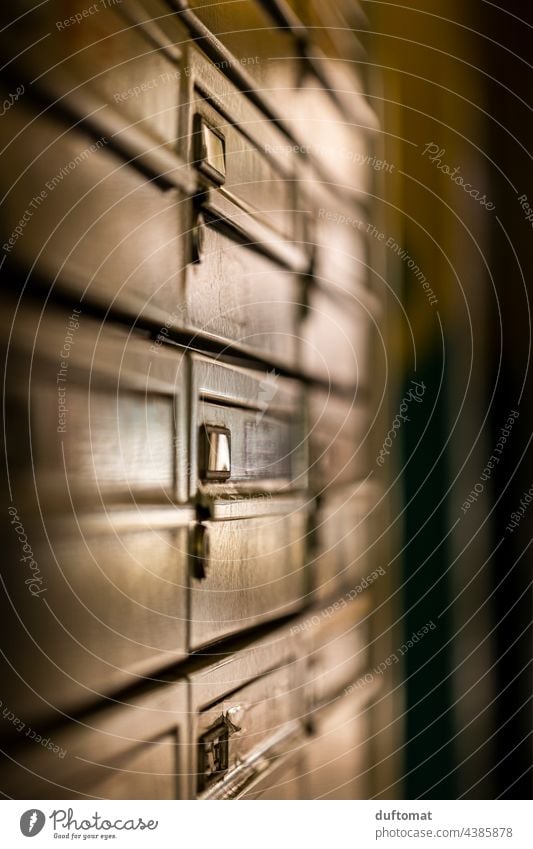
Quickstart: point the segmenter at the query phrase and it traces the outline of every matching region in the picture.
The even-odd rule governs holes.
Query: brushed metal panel
[[[178,323],[183,298],[182,279],[186,256],[185,234],[190,228],[191,207],[183,193],[175,189],[163,190],[112,151],[107,139],[90,136],[81,129],[69,129],[69,123],[50,114],[42,115],[26,100],[7,113],[2,124],[3,154],[0,187],[6,195],[2,215],[6,239],[15,238],[7,253],[10,261],[27,269],[32,267],[55,287],[98,304],[124,311],[134,318],[142,315],[162,325],[172,316],[171,323]],[[19,238],[13,236],[16,227],[28,210],[27,221]],[[38,197],[35,209],[29,207]]]
[[[306,782],[306,797],[312,799],[329,799],[333,800],[366,799],[370,797],[369,770],[369,739],[370,735],[369,716],[369,709],[358,694],[343,696],[330,706],[316,721],[316,735],[309,742],[304,751]]]
[[[239,0],[231,5],[203,2],[188,3],[184,0],[171,0],[171,5],[180,9],[189,9],[182,15],[207,53],[218,58],[218,65],[231,77],[239,77],[241,86],[264,104],[265,110],[285,126],[295,151],[304,159],[314,160],[316,169],[327,182],[333,181],[348,194],[354,191],[364,200],[371,184],[370,169],[367,164],[369,147],[378,125],[376,117],[364,95],[364,87],[353,65],[353,52],[349,54],[347,62],[340,62],[338,56],[331,62],[316,45],[332,37],[326,28],[311,24],[309,30],[284,6]],[[344,35],[350,38],[352,51],[355,43],[358,56],[362,55],[361,47],[349,30],[341,25],[335,28],[333,40],[337,45]],[[310,18],[307,6],[304,17]]]
[[[14,746],[8,749],[9,758],[5,758],[0,767],[0,789],[12,798],[57,799],[179,799],[188,797],[188,722],[186,681],[160,685],[123,703],[108,704],[76,721],[67,722],[48,730],[29,726],[22,729]],[[39,742],[37,734],[47,743]]]
[[[46,86],[58,67],[66,89],[75,88],[77,97],[82,100],[90,94],[122,115],[131,126],[146,131],[155,143],[172,150],[180,133],[179,123],[180,81],[183,75],[180,44],[186,36],[177,19],[170,20],[163,3],[152,0],[139,4],[132,0],[126,3],[97,4],[90,13],[84,0],[70,0],[68,5],[60,0],[51,0],[42,6],[23,2],[31,11],[9,27],[9,41],[4,48],[14,55],[23,53],[25,63],[40,86]]]
[[[302,713],[301,691],[294,687],[299,677],[299,663],[292,654],[286,631],[281,630],[224,660],[191,676],[192,744],[192,771],[195,781],[193,792],[235,799],[290,748],[291,744],[301,734],[299,720]],[[230,723],[230,732],[225,744],[225,769],[205,780],[199,772],[199,766],[206,764],[199,750],[210,731],[225,721]]]
[[[239,798],[246,800],[296,800],[304,798],[305,779],[304,774],[305,767],[303,757],[297,753],[283,758],[255,782]]]
[[[254,242],[245,245],[220,232],[216,222],[199,224],[203,231],[200,262],[189,264],[186,273],[186,301],[189,324],[201,331],[231,340],[287,366],[297,367],[299,320],[302,311],[303,285],[299,276],[262,255]]]
[[[248,130],[246,122],[241,122],[243,116],[239,115],[239,124],[234,123],[235,117],[214,108],[204,93],[206,82],[202,78],[201,89],[194,92],[191,104],[193,144],[193,164],[201,167],[203,160],[194,159],[197,155],[196,143],[199,119],[215,130],[223,141],[225,152],[225,175],[217,191],[246,210],[253,210],[276,231],[290,239],[295,237],[296,213],[296,185],[282,167],[283,157],[275,158],[278,148],[283,149],[283,140],[281,136],[277,145],[258,143]],[[214,90],[215,94],[223,90],[226,83],[220,74],[217,78],[218,84]]]
[[[313,519],[313,551],[309,564],[314,596],[321,599],[358,592],[363,580],[370,584],[377,579],[375,556],[372,547],[373,534],[372,530],[373,518],[372,511],[375,495],[371,486],[362,484],[355,488],[349,487],[334,490],[321,499]]]
[[[368,444],[371,426],[369,404],[357,392],[352,399],[346,399],[324,390],[313,388],[308,392],[308,422],[309,474],[311,486],[314,492],[323,495],[332,487],[348,486],[367,476],[369,469]]]
[[[239,0],[231,4],[209,2],[209,0],[195,0],[187,5],[205,26],[219,39],[224,46],[237,60],[252,79],[265,100],[277,108],[289,88],[293,90],[298,86],[301,70],[302,46],[290,31],[275,27],[273,19],[259,3],[248,0]]]
[[[63,443],[67,473],[74,467],[77,480],[81,483],[94,483],[101,489],[122,489],[127,492],[160,491],[161,495],[172,491],[174,479],[174,402],[172,397],[166,396],[143,399],[134,393],[121,392],[120,398],[114,403],[110,393],[96,391],[91,393],[89,432],[84,433],[87,424],[83,404],[86,399],[85,390],[71,391],[69,402],[73,408],[68,430]],[[43,460],[52,461],[50,454],[43,449]]]
[[[51,501],[71,503],[152,498],[159,501],[186,498],[186,417],[184,384],[187,375],[183,357],[174,349],[161,350],[140,336],[102,324],[85,315],[83,308],[61,314],[58,309],[48,309],[42,317],[37,309],[21,308],[11,324],[6,311],[2,328],[6,337],[12,333],[7,352],[8,372],[8,395],[14,404],[7,418],[7,448],[15,462],[9,465],[14,487],[18,476],[22,485],[33,486],[49,507]],[[27,444],[27,448],[12,454],[13,446]]]
[[[253,371],[224,365],[217,361],[193,355],[192,362],[191,461],[190,493],[192,498],[200,491],[217,497],[242,491],[279,491],[305,487],[307,476],[302,397],[302,387],[295,381],[279,376],[273,368],[270,372]],[[200,460],[198,442],[200,430],[205,424],[226,428],[231,434],[232,456],[232,468],[230,478],[224,483],[201,482],[197,466]]]
[[[209,729],[216,726],[223,717],[232,725],[227,742],[228,752],[224,773],[233,769],[248,758],[253,751],[264,743],[266,737],[273,735],[293,718],[289,693],[290,688],[289,671],[285,668],[264,676],[199,714],[196,721],[196,736],[201,751],[203,737]],[[199,769],[197,789],[200,793],[221,778],[222,774],[203,775]],[[209,784],[203,784],[208,778]]]
[[[351,76],[348,80],[337,62],[328,62],[325,58],[317,63],[319,70],[327,71],[330,90],[308,69],[299,86],[293,89],[290,97],[282,98],[278,106],[280,116],[300,143],[301,149],[319,165],[319,172],[326,185],[337,189],[338,200],[355,191],[360,197],[361,202],[365,203],[372,188],[373,172],[369,163],[372,161],[371,148],[376,131],[376,119],[365,99],[362,89]],[[349,97],[352,114],[348,114],[335,100],[340,96]],[[353,205],[351,215],[355,215]]]
[[[350,390],[356,387],[368,387],[371,376],[370,362],[372,331],[375,321],[366,304],[358,297],[346,297],[336,296],[318,284],[314,284],[309,291],[309,306],[302,324],[302,356],[303,370],[309,375]]]
[[[332,186],[328,187],[321,185],[318,180],[305,180],[306,204],[309,211],[308,226],[314,249],[313,276],[324,289],[336,294],[346,293],[347,298],[367,309],[370,317],[379,312],[379,303],[368,288],[369,282],[370,258],[368,228],[373,226],[368,220],[368,212],[352,202],[348,204],[340,192],[331,191]],[[341,154],[337,151],[335,157],[338,162]]]
[[[307,652],[307,703],[311,710],[322,704],[328,704],[342,692],[344,688],[352,684],[368,665],[370,652],[368,619],[372,604],[371,596],[367,593],[357,597],[352,601],[345,595],[331,601],[329,605],[314,609],[302,619],[302,633]]]
[[[62,710],[79,710],[122,687],[135,685],[187,655],[188,529],[193,511],[173,509],[158,511],[127,510],[103,515],[48,518],[43,528],[19,510],[33,561],[22,561],[23,551],[14,531],[6,552],[15,568],[4,575],[3,614],[9,626],[4,644],[5,662],[15,668],[6,687],[11,709],[28,723],[40,722]]]
[[[368,20],[358,0],[339,0],[334,4],[325,4],[320,0],[284,0],[283,4],[289,7],[309,30],[314,43],[329,57],[353,59],[354,55],[358,56],[362,49],[358,36],[360,29],[368,27]],[[356,67],[351,69],[351,79],[360,77],[359,69]]]
[[[249,628],[262,622],[276,619],[302,606],[306,600],[307,577],[305,567],[307,511],[302,502],[268,500],[266,506],[262,499],[257,503],[255,516],[242,519],[208,520],[203,523],[209,536],[210,552],[204,580],[191,579],[190,602],[190,634],[191,648],[196,649],[220,638]]]

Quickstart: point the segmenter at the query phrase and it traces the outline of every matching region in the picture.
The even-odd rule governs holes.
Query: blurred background
[[[405,631],[422,617],[439,622],[439,628],[406,655],[407,729],[404,788],[406,797],[529,798],[531,793],[531,515],[526,512],[516,528],[508,526],[532,484],[531,281],[533,237],[529,205],[533,196],[531,8],[521,2],[378,2],[363,3],[370,22],[365,41],[369,54],[369,69],[384,130],[382,141],[385,157],[395,168],[384,174],[378,206],[383,222],[377,226],[408,252],[405,258],[385,249],[388,281],[401,301],[390,311],[390,367],[396,371],[399,401],[414,372],[428,386],[422,405],[411,405],[412,423],[401,430],[403,456],[394,485],[402,543],[402,604],[405,609]],[[421,279],[409,265],[410,257],[423,272],[439,300],[433,307],[420,293]]]

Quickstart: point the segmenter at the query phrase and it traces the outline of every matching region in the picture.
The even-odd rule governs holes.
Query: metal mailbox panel
[[[252,785],[271,764],[290,747],[290,743],[300,732],[299,722],[303,705],[299,701],[300,692],[293,687],[298,676],[298,666],[290,652],[290,643],[285,632],[278,632],[223,661],[192,676],[191,681],[192,735],[192,770],[195,781],[193,793],[214,798],[236,798]]]
[[[41,115],[25,101],[9,112],[2,123],[2,137],[6,146],[2,154],[1,190],[6,195],[2,215],[6,239],[4,248],[9,260],[42,276],[54,286],[98,304],[126,312],[136,318],[142,315],[162,324],[178,309],[183,299],[182,280],[185,258],[184,235],[189,228],[191,211],[186,198],[178,189],[163,187],[140,173],[134,166],[113,152],[108,137],[94,137],[56,117]],[[37,149],[38,153],[29,157],[28,152]]]
[[[303,243],[303,212],[298,206],[297,182],[298,156],[283,134],[224,74],[197,49],[190,45],[186,61],[190,70],[188,147],[182,150],[182,156],[196,168],[201,188],[197,201],[199,209],[210,221],[210,226],[231,233],[234,237],[273,258],[293,271],[306,271],[309,265],[310,248]]]
[[[191,466],[190,493],[193,498],[199,490],[217,496],[247,490],[271,491],[304,488],[306,483],[306,447],[303,438],[302,388],[297,382],[279,376],[273,368],[270,372],[258,372],[224,365],[215,361],[195,355],[192,359],[192,371]],[[226,430],[231,440],[231,457],[230,474],[224,473],[217,482],[201,468],[204,451],[202,447],[212,427]]]
[[[186,799],[188,788],[187,687],[185,682],[163,684],[142,695],[133,697],[130,702],[107,705],[77,721],[68,722],[48,730],[29,726],[21,728],[15,744],[8,750],[9,760],[5,758],[0,769],[0,785],[2,792],[13,798],[58,799]]]
[[[5,669],[10,678],[11,709],[29,724],[44,720],[61,710],[77,710],[122,687],[135,685],[187,655],[188,532],[192,510],[131,510],[92,517],[82,515],[47,520],[43,529],[26,521],[26,513],[20,506],[12,521],[20,520],[31,553],[25,557],[14,530],[7,554],[16,567],[5,576],[2,609],[10,627],[5,643]],[[6,668],[10,664],[16,671],[15,675]]]
[[[241,67],[253,80],[264,99],[276,107],[281,99],[287,96],[287,91],[297,88],[301,73],[300,62],[302,55],[302,46],[290,31],[276,26],[274,20],[261,3],[254,0],[240,0],[230,5],[223,3],[213,3],[208,0],[192,0],[187,5],[207,28],[213,33],[233,56]],[[224,70],[228,70],[229,62],[221,65]],[[181,6],[186,5],[179,0]]]
[[[371,601],[368,594],[354,596],[352,600],[346,595],[333,600],[328,606],[316,609],[303,619],[305,641],[308,653],[307,660],[308,665],[307,694],[308,705],[312,709],[337,697],[343,689],[354,682],[363,669],[367,667],[369,659],[369,630],[367,621],[371,606]]]
[[[315,278],[325,290],[330,290],[333,294],[345,293],[347,298],[367,309],[371,315],[378,310],[377,302],[368,288],[370,262],[368,241],[370,237],[367,231],[371,224],[367,222],[368,214],[354,204],[347,204],[340,193],[336,194],[319,185],[317,181],[306,181],[306,188],[308,192],[306,204],[310,214],[308,225],[314,249],[313,273]]]
[[[305,776],[305,763],[301,754],[298,752],[290,754],[279,762],[239,797],[244,800],[298,800],[304,798]]]
[[[369,710],[357,693],[340,698],[316,720],[316,735],[309,742],[305,751],[306,797],[312,799],[329,799],[333,800],[366,799],[370,797],[369,780]]]
[[[298,343],[299,321],[302,310],[302,284],[300,276],[263,255],[254,240],[250,239],[248,244],[242,244],[219,230],[217,224],[212,224],[201,219],[197,225],[201,233],[200,261],[188,265],[186,276],[186,300],[189,324],[201,332],[231,340],[285,365],[296,367],[298,362]]]
[[[172,148],[178,135],[178,114],[180,81],[183,71],[181,65],[181,46],[186,35],[177,20],[169,20],[164,4],[154,0],[143,0],[142,6],[136,2],[99,4],[96,13],[88,14],[85,0],[70,0],[68,7],[60,0],[51,0],[42,6],[23,2],[33,6],[30,13],[22,16],[23,20],[10,28],[12,43],[8,46],[14,51],[14,44],[24,52],[26,65],[30,64],[41,85],[60,67],[66,88],[75,88],[77,97],[82,100],[90,93],[123,115],[131,126],[148,132],[157,143]]]
[[[380,573],[372,571],[373,563],[370,526],[372,522],[371,512],[373,501],[369,486],[360,485],[355,489],[348,487],[329,493],[321,500],[314,517],[313,539],[314,545],[310,567],[315,598],[329,598],[345,590],[349,593],[356,592],[363,579],[368,583],[372,583]]]
[[[371,187],[372,168],[370,164],[373,160],[370,151],[371,134],[376,130],[376,120],[360,91],[356,90],[354,78],[347,80],[337,62],[329,62],[325,59],[318,64],[327,74],[333,93],[327,90],[314,73],[309,70],[289,101],[278,106],[278,111],[288,127],[301,143],[301,148],[319,164],[321,172],[342,192],[357,191],[363,201]],[[334,101],[334,95],[349,97],[351,110],[349,114]]]
[[[332,293],[317,283],[310,287],[309,298],[309,306],[302,325],[302,361],[304,371],[311,376],[344,388],[367,387],[370,379],[372,329],[375,323],[367,305],[358,298],[341,296],[341,294]]]
[[[231,75],[232,61],[252,81],[258,94],[271,110],[280,117],[299,142],[300,153],[310,154],[343,186],[366,192],[369,182],[367,160],[369,134],[377,129],[377,120],[363,94],[363,86],[351,67],[349,71],[337,57],[333,63],[311,47],[307,41],[321,41],[328,37],[328,29],[312,24],[309,32],[285,7],[268,9],[265,3],[238,0],[234,4],[213,3],[203,0],[187,3],[177,0],[178,7],[188,6],[228,52],[228,59],[222,59],[219,65]],[[338,39],[346,28],[341,21],[334,31]],[[309,9],[307,5],[296,13],[309,17]],[[279,21],[284,16],[289,24]],[[312,63],[317,70],[316,75],[311,68]]]
[[[211,79],[217,79],[213,89],[215,96],[228,85],[221,74],[214,75],[213,67],[209,81],[201,74],[202,66],[200,57],[196,56],[192,66],[199,66],[196,72],[201,78],[194,92],[190,108],[192,124],[191,129],[191,160],[208,179],[219,187],[219,193],[245,210],[258,212],[266,224],[288,238],[294,237],[297,217],[295,203],[296,191],[294,181],[283,165],[283,158],[277,149],[282,149],[283,138],[280,134],[275,145],[258,141],[254,134],[264,135],[261,125],[266,119],[260,118],[250,106],[250,116],[238,115],[239,124],[234,123],[234,118],[224,110],[225,97],[222,101],[222,110],[212,107],[209,97]],[[218,139],[218,144],[209,157],[210,139]],[[250,128],[247,122],[241,122],[244,117],[251,117]]]
[[[371,425],[368,404],[357,393],[352,400],[345,399],[327,391],[314,388],[310,391],[308,397],[308,425],[309,473],[311,486],[316,493],[322,495],[331,487],[338,487],[352,485],[368,473],[368,455],[367,442]]]
[[[191,578],[190,603],[190,642],[193,649],[266,621],[274,620],[300,607],[305,603],[307,580],[305,565],[307,510],[301,500],[271,499],[248,500],[245,506],[251,515],[246,518],[217,518],[226,505],[215,505],[215,519],[203,522],[202,527],[209,540],[209,553],[202,565],[202,578]],[[235,517],[244,510],[237,501],[230,505]]]
[[[186,498],[185,378],[184,358],[174,350],[164,350],[133,334],[110,328],[85,315],[82,307],[61,315],[58,311],[48,310],[42,318],[38,310],[20,309],[12,323],[4,319],[6,333],[11,332],[8,354],[8,393],[12,407],[7,423],[7,442],[15,462],[11,466],[15,486],[18,475],[22,487],[29,485],[47,502],[75,503],[138,499],[163,501]]]

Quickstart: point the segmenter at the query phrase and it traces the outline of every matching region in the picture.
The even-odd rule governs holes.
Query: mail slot
[[[240,75],[247,90],[252,87],[266,107],[277,115],[292,134],[304,154],[312,156],[329,177],[341,186],[366,193],[370,185],[369,140],[378,127],[376,116],[366,99],[362,81],[354,67],[354,61],[344,62],[334,49],[334,59],[330,62],[312,43],[319,31],[322,42],[329,39],[328,26],[317,20],[328,15],[328,8],[322,8],[318,14],[311,12],[309,3],[297,4],[264,3],[257,0],[240,0],[233,4],[214,4],[204,0],[188,3],[184,0],[173,0],[172,5],[180,10],[189,8],[187,21],[197,19],[211,31],[220,52],[227,51],[218,66],[230,77]],[[363,54],[349,26],[339,27],[339,18],[333,15],[334,20],[329,22],[336,36],[349,39],[358,56]]]
[[[286,632],[280,631],[272,634],[263,640],[190,676],[192,721],[193,794],[201,798],[240,798],[290,752],[302,739],[298,695],[295,684],[300,674],[299,664],[291,654]]]
[[[191,421],[191,457],[195,459],[191,467],[190,493],[192,497],[199,491],[215,496],[246,491],[287,491],[306,486],[306,449],[303,433],[302,387],[295,381],[282,377],[273,369],[267,372],[260,372],[225,365],[218,361],[194,355],[192,359],[192,396],[195,400]],[[220,463],[220,468],[208,468],[210,462],[213,467]],[[230,459],[230,469],[224,468]]]
[[[265,120],[264,115],[198,50],[191,47],[188,54],[188,61],[192,86],[190,107],[191,161],[205,177],[204,184],[207,188],[212,182],[218,187],[213,200],[220,198],[220,211],[234,207],[241,212],[241,226],[245,226],[247,215],[261,222],[280,236],[292,241],[298,237],[299,218],[296,201],[296,156],[288,146],[282,133],[271,123]]]
[[[5,621],[9,622],[3,677],[10,676],[10,708],[29,725],[50,719],[56,711],[79,710],[124,687],[141,684],[187,655],[187,600],[189,552],[188,532],[193,518],[192,511],[178,508],[112,509],[103,514],[52,517],[47,511],[45,529],[28,520],[23,503],[17,504],[17,514],[31,547],[31,561],[19,562],[22,555],[14,532],[7,554],[20,568],[6,576],[7,596],[2,606]],[[18,677],[8,670],[8,663],[18,671]]]
[[[8,746],[9,758],[4,758],[0,771],[0,787],[5,795],[17,799],[31,797],[35,799],[83,799],[92,798],[117,800],[172,799],[187,799],[189,764],[187,690],[186,682],[179,681],[150,687],[145,693],[102,706],[86,715],[82,722],[64,722],[49,729],[30,726],[24,729],[13,745]]]
[[[196,526],[191,558],[190,615],[190,643],[193,650],[229,635],[248,630],[263,622],[279,619],[306,604],[308,578],[305,564],[308,518],[307,504],[302,499],[277,496],[215,501],[211,508],[211,518],[206,518]],[[201,546],[196,535],[201,531]]]
[[[242,235],[225,229],[225,220],[215,208],[208,214],[206,199],[197,214],[193,234],[196,261],[187,266],[185,279],[186,293],[185,305],[188,324],[203,334],[222,340],[231,340],[247,352],[267,358],[276,364],[294,368],[299,365],[299,329],[304,299],[304,284],[300,274],[285,265],[285,244],[277,257],[265,255],[265,247],[272,254],[279,250],[280,242],[269,233],[256,232],[248,227],[245,216],[239,211],[232,217],[238,228],[243,227]],[[292,262],[292,256],[287,256],[287,263]]]
[[[163,501],[186,498],[186,441],[181,428],[185,412],[184,385],[186,371],[183,358],[176,350],[165,350],[136,334],[110,328],[109,323],[102,325],[86,314],[83,304],[61,315],[58,310],[48,309],[42,318],[38,310],[24,309],[17,311],[8,356],[9,367],[8,390],[12,413],[9,417],[7,436],[9,445],[19,445],[21,486],[35,483],[42,498],[70,503],[129,500],[139,498]],[[33,460],[30,469],[22,449],[26,441]],[[16,480],[16,462],[11,468]]]
[[[233,57],[233,62],[228,57],[218,62],[218,67],[231,78],[232,64],[248,76],[260,93],[263,100],[277,110],[290,90],[294,91],[297,87],[301,76],[302,44],[300,38],[287,28],[277,25],[278,21],[268,5],[254,0],[238,0],[232,5],[221,3],[212,4],[207,0],[198,0],[188,3],[183,0],[173,0],[171,5],[180,11],[189,6],[192,13],[213,35]]]

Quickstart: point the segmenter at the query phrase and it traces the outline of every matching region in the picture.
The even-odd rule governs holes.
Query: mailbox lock
[[[192,575],[198,580],[202,580],[206,579],[209,566],[210,547],[209,530],[204,524],[196,523],[193,527],[191,534],[190,556]]]
[[[201,792],[218,780],[226,773],[229,767],[229,741],[232,736],[241,729],[229,717],[228,713],[224,715],[199,738],[198,743],[198,792]]]

